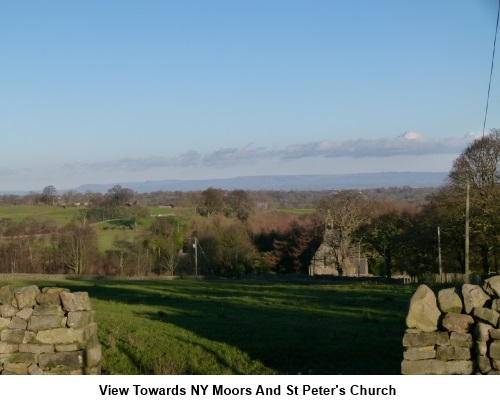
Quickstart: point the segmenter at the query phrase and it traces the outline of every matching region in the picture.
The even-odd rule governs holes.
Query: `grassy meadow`
[[[100,340],[103,347],[103,374],[293,374],[352,374],[356,375],[399,374],[402,357],[402,340],[409,301],[415,287],[397,285],[337,285],[256,280],[252,281],[196,280],[109,280],[13,281],[1,280],[0,284],[16,286],[35,284],[41,287],[55,285],[69,288],[72,292],[88,291],[96,313]]]

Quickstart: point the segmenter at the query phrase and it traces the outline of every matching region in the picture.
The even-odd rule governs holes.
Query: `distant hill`
[[[127,187],[139,193],[158,191],[187,191],[204,190],[211,187],[227,190],[241,189],[250,190],[309,190],[314,191],[323,190],[366,189],[396,187],[438,187],[443,185],[448,173],[440,172],[384,172],[382,173],[369,173],[326,175],[300,175],[258,176],[245,176],[222,179],[196,180],[166,180],[135,182],[126,182],[118,183],[123,187]],[[89,191],[105,193],[117,183],[111,184],[85,184],[73,189],[82,193]]]

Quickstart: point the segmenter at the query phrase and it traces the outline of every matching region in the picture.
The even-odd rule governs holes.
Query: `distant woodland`
[[[323,239],[326,214],[330,215],[338,237],[333,249],[347,251],[355,248],[368,258],[370,272],[376,276],[391,277],[398,273],[415,274],[443,272],[464,272],[466,267],[465,234],[468,223],[470,271],[477,274],[499,273],[500,260],[500,130],[493,130],[490,134],[472,142],[454,162],[445,185],[438,188],[384,188],[357,190],[299,191],[270,191],[224,190],[210,187],[201,191],[137,193],[118,184],[104,193],[58,192],[55,186],[49,185],[38,193],[0,196],[0,273],[52,273],[130,276],[180,275],[210,275],[216,277],[237,277],[250,274],[307,274],[310,261]],[[342,268],[342,254],[337,267]]]

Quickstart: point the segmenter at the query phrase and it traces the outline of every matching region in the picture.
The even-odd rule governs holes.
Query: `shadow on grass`
[[[402,358],[401,340],[405,329],[405,318],[412,291],[411,287],[399,286],[304,285],[288,283],[225,281],[102,281],[93,282],[76,282],[72,290],[89,291],[90,298],[130,305],[134,314],[158,322],[168,323],[190,331],[211,341],[222,342],[237,348],[281,374],[400,374],[400,365]],[[211,353],[223,364],[226,360],[216,353]]]

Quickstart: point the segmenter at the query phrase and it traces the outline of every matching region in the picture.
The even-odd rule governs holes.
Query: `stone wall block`
[[[0,318],[0,331],[1,331],[8,328],[9,325],[11,320],[8,318]]]
[[[64,316],[65,313],[61,306],[62,305],[36,305],[34,308],[32,315],[35,316]]]
[[[410,306],[406,320],[407,327],[419,329],[425,332],[430,332],[438,330],[438,324],[441,314],[440,310],[438,308],[435,293],[427,286],[422,283],[417,289],[410,301]]]
[[[79,342],[83,342],[84,330],[80,329],[56,328],[58,329],[43,330],[36,333],[36,338],[40,343],[49,344],[65,344]]]
[[[416,361],[414,360],[436,359],[436,352],[435,347],[433,344],[432,346],[416,347],[410,347],[405,350],[402,357],[406,360],[411,360]]]
[[[8,285],[7,285],[0,287],[0,304],[7,304],[11,305],[14,297],[12,291]]]
[[[423,332],[418,334],[410,333],[405,333],[403,340],[403,347],[418,347],[434,345],[445,345],[449,343],[449,334],[446,332]]]
[[[500,340],[500,329],[490,329],[489,333],[492,340]]]
[[[493,310],[487,308],[479,307],[474,307],[472,311],[472,316],[477,320],[491,325],[496,328],[498,325],[500,314],[497,312]]]
[[[5,329],[0,332],[0,340],[6,342],[19,344],[24,342],[25,334],[26,336],[26,332],[25,330],[15,329]]]
[[[484,292],[482,288],[476,285],[468,284],[464,284],[462,287],[462,296],[463,296],[465,312],[469,315],[474,307],[483,307],[487,302],[491,300],[490,296]]]
[[[37,364],[32,363],[32,364],[29,365],[27,369],[29,375],[44,375],[43,370],[40,369]]]
[[[469,332],[474,323],[474,319],[472,316],[465,314],[451,313],[447,313],[444,317],[442,321],[442,327],[447,330],[451,332],[456,332],[465,333]]]
[[[27,328],[27,321],[16,316],[14,316],[11,320],[11,321],[8,327],[10,328],[8,329],[17,329],[26,330]]]
[[[60,297],[62,302],[63,307],[67,312],[80,311],[86,311],[91,310],[91,305],[89,297],[87,292],[79,292],[71,293],[64,291],[60,293]]]
[[[4,363],[3,366],[2,375],[27,375],[28,373],[28,368],[29,364],[21,363]]]
[[[53,287],[44,287],[41,294],[36,297],[38,304],[43,305],[56,305],[60,306],[61,302],[60,293],[63,292],[69,292],[69,290],[65,288]]]
[[[25,308],[17,312],[15,316],[16,316],[24,320],[28,320],[31,316],[33,312],[33,308]]]
[[[438,304],[439,309],[444,313],[461,313],[463,308],[462,300],[455,288],[444,289],[439,291],[437,296]]]
[[[43,370],[60,369],[71,370],[80,369],[84,367],[84,357],[83,351],[78,351],[76,352],[64,352],[48,353],[40,354],[38,358],[39,367]]]
[[[489,357],[485,356],[477,356],[476,363],[478,368],[481,373],[485,374],[491,371],[492,369],[491,361],[490,361]]]
[[[54,345],[45,344],[23,343],[24,344],[19,344],[19,352],[24,353],[53,353],[55,350]]]
[[[481,341],[488,341],[490,337],[490,330],[494,328],[490,325],[481,322],[477,322],[479,323],[476,323],[473,329],[473,335],[476,340]]]
[[[454,346],[450,345],[448,346],[437,346],[436,355],[436,359],[441,360],[449,361],[450,360],[472,360],[471,354],[471,350],[466,347]]]
[[[18,311],[19,310],[15,307],[11,305],[7,304],[2,304],[4,305],[0,305],[0,316],[4,318],[10,318],[16,315]]]
[[[450,345],[462,347],[473,348],[474,345],[474,341],[472,335],[468,333],[464,333],[452,332],[450,335]]]
[[[66,323],[68,327],[77,328],[83,328],[94,322],[95,318],[95,311],[75,311],[73,312],[68,312],[67,317],[67,321]]]
[[[20,310],[25,308],[34,307],[36,304],[36,297],[40,292],[39,288],[33,284],[32,286],[22,287],[18,289],[13,293],[17,303],[17,306]]]
[[[409,375],[469,375],[473,373],[474,369],[474,362],[470,360],[452,361],[445,361],[432,359],[430,360],[423,360],[413,361],[403,360],[401,367],[402,369],[402,374]]]
[[[19,344],[4,341],[0,341],[0,353],[10,353],[17,352],[19,349]]]
[[[50,315],[46,316],[32,316],[29,321],[27,328],[28,330],[36,332],[44,330],[52,329],[61,328],[62,324],[63,317],[56,315]]]
[[[484,283],[483,288],[485,292],[492,296],[496,297],[500,297],[500,275],[498,275],[487,279]]]
[[[496,340],[498,341],[494,341],[490,344],[489,351],[489,356],[492,358],[496,360],[500,360],[500,341]]]

